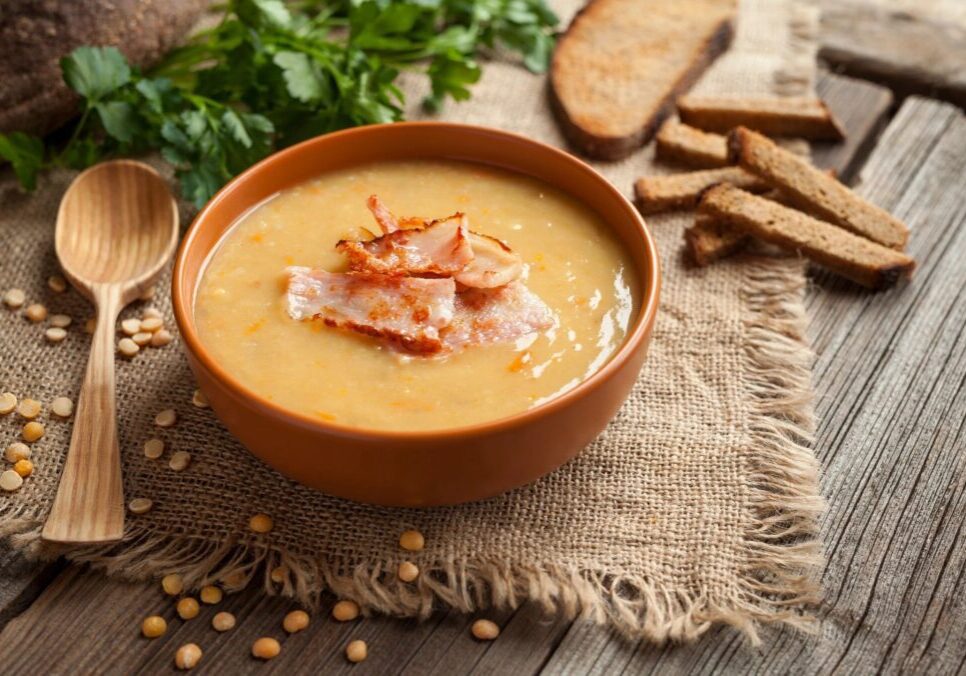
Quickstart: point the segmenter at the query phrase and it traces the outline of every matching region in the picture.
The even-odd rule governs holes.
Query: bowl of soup
[[[657,308],[661,273],[655,244],[634,205],[592,168],[564,151],[500,130],[451,123],[415,122],[363,127],[314,138],[270,156],[231,181],[200,211],[180,245],[173,277],[173,307],[191,367],[214,412],[236,438],[266,464],[301,483],[352,500],[394,506],[428,506],[484,499],[536,480],[581,452],[616,414],[640,374]]]

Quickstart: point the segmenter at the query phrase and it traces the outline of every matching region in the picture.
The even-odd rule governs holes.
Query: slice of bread
[[[566,136],[581,151],[592,157],[612,160],[624,157],[647,142],[672,107],[674,99],[689,88],[709,64],[728,47],[732,34],[731,22],[736,12],[736,0],[593,0],[575,18],[557,44],[550,71],[551,94],[556,114]]]
[[[797,206],[806,211],[880,244],[899,250],[903,249],[910,233],[906,225],[882,209],[866,201],[840,182],[796,155],[780,147],[766,137],[740,126],[728,135],[730,158],[742,167],[777,187]]]
[[[721,219],[748,234],[789,251],[801,254],[818,264],[871,289],[881,289],[895,284],[900,278],[910,276],[915,266],[914,260],[905,254],[849,232],[835,225],[816,219],[772,201],[726,184],[712,186],[703,194],[699,206],[699,212]]]
[[[720,259],[736,253],[743,248],[748,240],[749,236],[726,221],[710,215],[700,213],[696,215],[695,222],[684,231],[686,246],[691,259],[697,266],[706,266]]]
[[[708,133],[674,120],[667,120],[660,128],[655,138],[656,146],[656,156],[662,160],[682,163],[697,168],[714,168],[730,165],[726,137],[718,134]]]
[[[844,130],[823,101],[815,98],[756,97],[752,98],[714,97],[688,95],[677,99],[678,112],[682,122],[706,131],[725,133],[738,126],[743,126],[770,136],[789,136],[819,140],[841,140],[845,138]]]
[[[697,205],[701,193],[709,187],[718,183],[726,182],[735,186],[758,192],[768,190],[770,185],[739,167],[724,167],[662,176],[641,177],[635,184],[635,190],[638,206],[641,213],[648,214],[667,210],[693,207]]]

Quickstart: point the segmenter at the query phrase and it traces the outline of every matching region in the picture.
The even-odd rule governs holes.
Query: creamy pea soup
[[[409,161],[363,165],[330,173],[279,194],[246,214],[227,232],[208,262],[196,297],[195,316],[200,337],[217,361],[251,390],[281,406],[326,421],[370,429],[421,430],[457,427],[505,417],[541,404],[569,390],[598,370],[621,344],[639,304],[631,259],[598,216],[579,202],[545,183],[515,173],[475,164],[444,161]],[[396,215],[434,217],[463,212],[472,231],[504,240],[524,262],[521,281],[550,308],[552,326],[506,343],[468,346],[462,350],[434,355],[408,354],[385,341],[315,321],[295,321],[286,310],[287,267],[304,266],[335,272],[347,271],[346,257],[334,247],[341,239],[354,239],[362,228],[378,233],[366,204],[373,193]]]

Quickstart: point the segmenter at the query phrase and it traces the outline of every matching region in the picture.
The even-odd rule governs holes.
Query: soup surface
[[[534,179],[482,165],[443,161],[411,161],[370,164],[332,172],[279,194],[246,214],[227,232],[208,263],[196,297],[195,314],[199,336],[218,362],[250,389],[284,407],[323,420],[368,429],[419,430],[457,427],[505,417],[532,407],[569,390],[599,369],[621,344],[640,303],[631,260],[595,213],[560,191]],[[477,345],[443,356],[409,356],[380,340],[313,321],[294,321],[286,311],[287,266],[309,266],[335,272],[347,270],[345,256],[334,248],[338,240],[355,236],[361,227],[378,232],[365,200],[376,193],[396,215],[436,217],[464,211],[471,230],[504,240],[524,260],[523,282],[551,308],[553,327],[506,344]]]

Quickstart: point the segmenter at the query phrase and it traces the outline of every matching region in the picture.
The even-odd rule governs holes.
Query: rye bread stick
[[[708,189],[701,198],[698,212],[714,216],[763,241],[805,256],[819,265],[871,289],[880,289],[893,285],[902,277],[910,276],[915,266],[914,260],[907,255],[853,234],[835,225],[813,218],[793,209],[726,184],[720,184]]]
[[[677,102],[678,112],[682,122],[706,131],[725,133],[738,126],[744,126],[770,136],[786,136],[817,140],[841,140],[845,138],[845,131],[823,101],[817,98],[759,97],[738,98],[730,97],[686,95],[679,98]]]
[[[688,253],[692,261],[699,266],[706,266],[722,258],[735,254],[745,246],[749,238],[745,232],[735,227],[725,220],[706,214],[700,213],[696,215],[694,223],[684,230],[684,237]]]
[[[720,168],[660,176],[641,177],[635,184],[635,190],[638,206],[642,213],[647,214],[668,210],[692,207],[696,206],[701,193],[709,187],[717,183],[726,182],[748,190],[759,192],[769,189],[769,184],[737,166]]]
[[[728,166],[730,162],[728,157],[727,140],[723,135],[705,132],[674,120],[668,120],[662,126],[655,137],[657,157],[662,160],[682,163],[697,168],[714,168]]]
[[[799,207],[828,221],[880,244],[899,250],[904,248],[908,238],[909,231],[906,225],[882,209],[866,201],[836,179],[756,132],[739,127],[728,135],[730,157],[735,163],[778,188]]]

